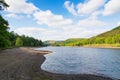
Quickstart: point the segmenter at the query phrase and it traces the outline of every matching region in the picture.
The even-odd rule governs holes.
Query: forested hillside
[[[21,36],[17,34],[12,31],[13,32],[9,32],[9,26],[8,28],[9,24],[8,21],[5,20],[1,15],[0,13],[0,49],[3,48],[19,47],[24,46],[43,46],[43,44],[41,40],[35,39],[33,37],[29,37],[24,35]],[[2,11],[8,7],[10,6],[3,0],[1,0],[0,3],[0,11]]]
[[[113,37],[117,35],[120,35],[120,26],[117,27],[111,30],[101,34],[95,37]]]
[[[106,44],[113,45],[114,43],[114,46],[120,47],[120,26],[117,27],[111,30],[96,36],[89,38],[83,39],[77,38],[79,39],[69,39],[63,42],[59,43],[56,43],[53,45],[58,46],[80,46],[87,45],[100,44],[104,44],[108,45]]]
[[[17,34],[12,31],[13,32],[9,32],[9,26],[8,28],[9,25],[7,21],[0,15],[0,48],[6,48],[13,47],[28,46],[43,46],[43,44],[41,40],[35,39],[33,37],[29,37],[24,35],[21,36]]]
[[[68,39],[64,41],[60,42],[56,41],[56,43],[50,45],[57,46],[79,46],[79,44],[82,40],[86,40],[83,38],[72,38]]]

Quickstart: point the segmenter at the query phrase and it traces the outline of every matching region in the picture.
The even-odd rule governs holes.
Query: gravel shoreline
[[[65,74],[56,74],[48,72],[41,70],[40,65],[41,67],[41,65],[45,60],[44,54],[51,53],[51,51],[38,51],[27,48],[16,48],[12,49],[8,49],[0,51],[0,80],[113,80],[113,79],[105,77],[95,75],[85,74],[79,74],[75,75],[69,74],[71,75]]]

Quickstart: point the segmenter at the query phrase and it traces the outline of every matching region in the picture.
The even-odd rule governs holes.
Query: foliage
[[[8,31],[9,27],[7,26],[9,25],[7,21],[4,19],[3,18],[0,14],[0,48],[4,48],[13,47],[18,46],[16,47],[25,46],[43,46],[43,44],[41,40],[35,39],[33,37],[29,37],[24,35],[21,36],[13,32],[14,31],[10,32]]]
[[[90,45],[95,44],[93,45],[97,44],[101,45],[99,44],[118,44],[114,46],[118,46],[119,43],[120,45],[120,26],[117,27],[111,30],[106,32],[94,37],[83,39],[78,38],[74,39],[74,38],[72,39],[68,39],[62,42],[59,42],[51,45],[55,46],[77,46]]]
[[[117,27],[111,30],[101,34],[95,37],[113,37],[119,34],[120,34],[120,26]]]
[[[19,38],[20,38],[22,42],[19,43],[23,43],[22,44],[22,45],[19,45],[21,46],[31,47],[38,46],[43,46],[43,42],[40,40],[32,38],[34,37],[30,37],[23,35],[21,36],[17,34],[12,31],[11,33],[10,31],[9,38],[11,42],[11,45],[14,46],[19,46],[18,44],[19,42],[18,37]]]
[[[17,37],[16,41],[15,46],[19,47],[23,46],[23,40],[19,37]]]
[[[21,37],[23,41],[23,46],[43,46],[43,42],[40,40],[32,38],[34,37],[30,37],[23,35]]]
[[[9,47],[11,43],[10,44],[9,37],[9,32],[7,31],[8,29],[8,22],[2,18],[1,14],[0,16],[0,48]]]
[[[19,47],[23,46],[23,42],[21,38],[19,37],[17,37],[16,41],[15,46]]]
[[[7,21],[0,15],[0,48],[4,48],[13,47],[18,46],[16,47],[25,46],[43,46],[43,44],[41,40],[35,39],[33,37],[29,37],[24,35],[21,36],[13,32],[14,31],[10,32],[8,31],[9,27],[8,28],[9,25]],[[4,1],[4,0],[0,0],[0,11],[5,9],[6,8],[10,6]]]
[[[4,10],[6,8],[10,6],[4,1],[4,0],[0,0],[0,10]]]

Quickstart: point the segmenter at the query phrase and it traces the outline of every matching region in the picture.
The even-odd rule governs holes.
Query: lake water
[[[120,49],[105,49],[93,48],[89,48],[73,47],[46,47],[42,48],[37,48],[37,50],[48,50],[53,52],[53,53],[45,55],[46,59],[44,63],[42,64],[41,68],[46,71],[54,73],[65,74],[92,74],[106,76],[114,78],[116,78],[120,79]]]

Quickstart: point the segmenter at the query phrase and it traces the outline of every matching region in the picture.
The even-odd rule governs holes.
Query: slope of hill
[[[111,46],[109,45],[120,47],[120,26],[117,27],[111,30],[98,35],[90,38],[71,38],[66,40],[62,42],[58,42],[52,45],[59,46],[79,46],[90,45],[94,45],[92,44],[96,45],[97,43],[97,47],[98,46],[102,44],[103,46],[107,45]]]
[[[49,41],[44,41],[44,44],[48,46],[49,45],[51,45],[62,42],[64,41],[59,41],[51,40],[47,40]]]
[[[101,34],[95,37],[113,37],[119,34],[120,34],[120,26],[117,27],[111,30]]]

